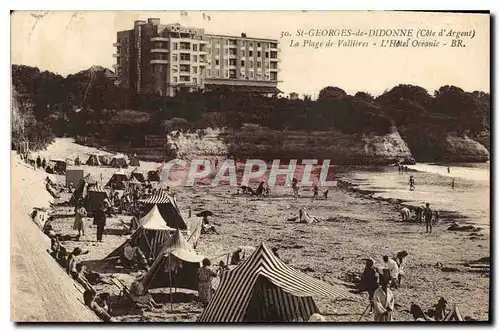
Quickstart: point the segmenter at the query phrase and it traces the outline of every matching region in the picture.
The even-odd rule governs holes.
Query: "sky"
[[[277,11],[229,11],[203,12],[212,19],[204,21],[202,12],[189,11],[187,16],[181,16],[179,11],[147,12],[121,11],[70,11],[30,12],[16,11],[11,16],[11,63],[34,66],[60,74],[64,76],[98,65],[112,69],[116,59],[111,56],[117,51],[112,45],[116,40],[116,31],[132,29],[134,20],[152,17],[161,19],[162,24],[176,23],[205,29],[207,33],[234,35],[238,36],[244,31],[248,37],[257,37],[279,39],[281,51],[280,56],[279,88],[286,94],[294,92],[316,96],[324,86],[338,86],[350,94],[362,91],[377,95],[399,84],[410,84],[422,86],[432,93],[442,85],[456,85],[467,91],[480,90],[490,92],[490,19],[488,15],[475,14],[389,12]],[[451,48],[445,38],[431,37],[449,45],[436,48],[384,48],[379,45],[383,37],[305,37],[287,36],[280,38],[282,30],[294,35],[298,29],[349,29],[367,31],[371,29],[414,29],[414,33],[419,29],[451,29],[459,31],[475,31],[474,39],[464,38],[465,48]],[[370,42],[369,48],[340,47],[316,48],[308,47],[290,47],[291,40],[297,41],[302,45],[305,39],[326,44],[330,39],[337,45],[338,41],[351,39]],[[371,46],[374,41],[378,46]]]

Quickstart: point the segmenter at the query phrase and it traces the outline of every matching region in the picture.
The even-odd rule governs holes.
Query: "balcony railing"
[[[154,60],[150,60],[150,64],[168,64],[169,62],[168,60],[160,59],[152,59]]]
[[[169,51],[168,49],[162,48],[153,48],[152,50],[151,48],[151,53],[168,53]]]
[[[169,41],[169,38],[165,37],[153,37],[150,39],[152,42],[159,41]]]
[[[112,44],[114,48],[115,47],[120,47],[121,45],[122,44],[117,42]]]

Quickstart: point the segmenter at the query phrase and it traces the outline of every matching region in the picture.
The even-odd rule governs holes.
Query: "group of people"
[[[433,211],[430,207],[430,203],[426,203],[424,207],[420,206],[411,210],[407,207],[403,207],[400,211],[401,217],[403,222],[416,221],[414,222],[420,223],[424,222],[426,226],[426,233],[432,233],[432,226],[438,224],[439,220],[439,211],[435,210]],[[414,209],[415,215],[412,219],[411,213]]]
[[[397,253],[395,259],[390,258],[387,255],[383,256],[384,267],[375,268],[373,259],[366,259],[366,264],[358,286],[361,291],[367,291],[369,296],[369,302],[370,313],[374,313],[375,321],[391,321],[394,308],[394,296],[391,289],[396,289],[400,287],[402,282],[402,278],[404,274],[404,267],[408,253],[404,250]]]
[[[43,159],[39,156],[38,156],[35,162],[36,164],[36,168],[41,169],[39,168],[45,169],[47,165],[46,159],[44,157]]]
[[[103,237],[106,224],[107,217],[106,212],[108,210],[108,206],[106,202],[102,202],[98,208],[93,212],[93,225],[97,227],[96,238],[97,242],[102,242]],[[82,235],[85,236],[85,231],[86,227],[85,223],[85,219],[88,215],[88,214],[84,206],[84,201],[81,199],[76,202],[75,207],[75,217],[73,226],[73,230],[78,231],[78,240]]]

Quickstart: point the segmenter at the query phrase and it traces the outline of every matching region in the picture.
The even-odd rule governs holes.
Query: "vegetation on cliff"
[[[113,72],[101,67],[96,67],[65,77],[31,67],[14,65],[12,69],[13,85],[17,93],[14,97],[18,103],[19,117],[32,119],[33,124],[22,131],[13,131],[13,138],[29,136],[42,146],[52,139],[52,133],[57,136],[96,135],[125,141],[136,147],[142,147],[145,135],[164,135],[176,130],[186,130],[213,127],[239,128],[245,123],[252,123],[275,130],[302,130],[308,132],[333,130],[345,134],[362,135],[366,134],[385,135],[398,130],[415,157],[421,160],[428,157],[427,150],[437,141],[443,143],[450,134],[488,142],[490,129],[490,94],[478,91],[466,92],[456,86],[443,86],[432,95],[421,87],[409,85],[399,85],[376,97],[364,92],[359,92],[351,96],[339,87],[326,87],[319,92],[318,99],[291,100],[286,98],[271,98],[223,89],[207,92],[181,93],[172,98],[149,95],[136,95],[115,85]],[[431,154],[438,159],[446,148],[442,147]],[[43,131],[42,137],[35,137],[34,132],[39,132],[43,125]],[[120,112],[129,112],[127,116],[120,116]],[[131,117],[131,112],[138,113]],[[128,117],[135,119],[127,121]]]

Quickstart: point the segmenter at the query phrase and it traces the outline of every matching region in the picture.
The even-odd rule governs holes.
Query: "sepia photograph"
[[[467,324],[492,322],[492,243],[490,206],[491,114],[491,16],[489,10],[472,12],[377,11],[56,11],[11,11],[10,17],[10,178],[10,321],[18,323],[194,323],[198,324],[273,323],[277,324],[342,323],[377,325],[403,322],[410,324]]]

